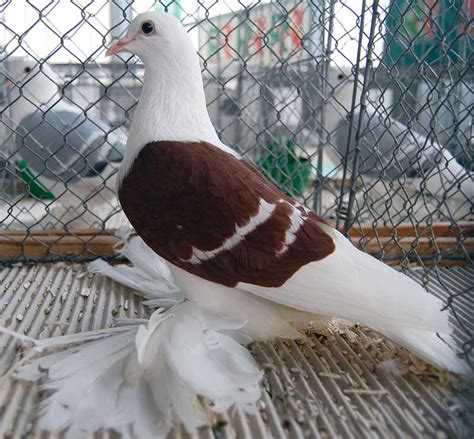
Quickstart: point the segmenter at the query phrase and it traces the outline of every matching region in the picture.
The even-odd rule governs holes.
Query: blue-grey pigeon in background
[[[361,102],[363,78],[356,84],[351,72],[337,69],[331,69],[328,80],[331,95],[328,101],[325,130],[331,135],[331,140],[338,155],[335,159],[336,163],[340,162],[347,163],[349,169],[353,172],[354,158],[357,145],[358,165],[357,174],[365,178],[389,181],[396,185],[398,181],[405,186],[409,181],[418,191],[423,191],[444,202],[448,199],[455,200],[469,209],[469,202],[474,196],[474,175],[470,169],[466,169],[446,147],[428,138],[391,117],[390,112],[393,104],[388,96],[383,98],[384,105],[373,105],[370,99],[366,99],[365,110],[362,114],[361,127],[361,138],[357,144],[356,137],[360,115],[360,108],[354,109],[351,134],[349,136],[352,95],[356,86],[356,103]]]
[[[88,211],[94,205],[106,202],[114,202],[115,172],[122,159],[126,141],[126,133],[121,127],[115,128],[105,121],[97,110],[91,109],[86,111],[61,92],[61,85],[63,81],[50,65],[32,60],[17,58],[4,63],[4,74],[7,78],[6,84],[7,94],[7,110],[4,120],[13,133],[14,148],[21,159],[25,160],[30,170],[42,185],[54,195],[65,211],[70,211],[77,217],[78,210]]]

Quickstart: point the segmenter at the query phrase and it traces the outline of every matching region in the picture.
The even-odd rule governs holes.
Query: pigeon
[[[125,52],[137,55],[145,66],[144,84],[129,132],[124,158],[119,169],[117,181],[118,198],[125,214],[137,233],[150,248],[167,261],[177,285],[187,299],[210,311],[245,320],[245,328],[254,340],[266,340],[277,337],[296,337],[291,324],[294,319],[317,320],[319,316],[334,317],[366,325],[414,352],[430,363],[453,372],[463,373],[467,368],[453,350],[449,311],[443,307],[443,303],[410,278],[356,248],[346,237],[309,209],[283,193],[263,176],[260,171],[231,148],[221,142],[208,115],[198,55],[185,29],[177,19],[163,12],[147,12],[137,16],[130,24],[125,37],[115,42],[107,51],[107,55]]]
[[[126,51],[140,56],[145,66],[145,80],[117,177],[117,193],[123,209],[139,237],[133,237],[121,251],[134,266],[113,266],[99,260],[91,264],[90,270],[110,277],[136,290],[150,307],[158,307],[148,319],[122,319],[118,326],[72,335],[37,340],[0,326],[0,331],[32,346],[10,372],[16,379],[43,383],[41,389],[49,391],[40,404],[39,428],[64,433],[66,438],[87,437],[97,431],[111,428],[125,437],[165,437],[179,421],[191,436],[199,426],[209,424],[208,411],[220,412],[236,407],[252,415],[258,408],[263,375],[245,346],[251,341],[302,337],[297,326],[336,318],[362,323],[410,349],[432,364],[462,374],[469,370],[453,351],[448,309],[413,280],[359,250],[320,217],[276,188],[250,163],[219,140],[207,112],[199,61],[192,43],[180,22],[166,13],[150,12],[138,15],[129,26],[126,36],[113,44],[106,52],[110,55]],[[383,365],[391,373],[406,373],[393,364]]]
[[[342,161],[353,171],[356,147],[358,154],[358,163],[357,174],[378,180],[382,179],[393,182],[400,180],[403,185],[407,184],[406,176],[421,192],[425,186],[425,191],[444,203],[448,199],[455,199],[460,204],[466,205],[474,196],[474,174],[460,164],[446,147],[430,139],[393,118],[388,110],[390,104],[383,106],[371,99],[366,100],[364,110],[356,109],[351,122],[347,119],[350,109],[354,87],[357,87],[356,103],[361,101],[363,78],[356,82],[349,72],[332,69],[329,75],[329,87],[331,91],[328,101],[328,114],[326,120],[326,129],[333,139],[333,143],[338,154],[337,160]],[[356,137],[360,120],[360,140],[357,144]]]
[[[54,194],[57,201],[56,205],[66,211],[70,209],[74,217],[78,217],[77,209],[85,202],[90,206],[114,200],[113,190],[116,170],[122,159],[126,141],[126,132],[120,127],[114,128],[103,120],[96,110],[85,111],[61,93],[59,85],[62,80],[49,64],[22,58],[16,58],[5,63],[4,75],[8,78],[4,85],[7,92],[7,111],[4,120],[12,131],[16,151],[43,186]]]

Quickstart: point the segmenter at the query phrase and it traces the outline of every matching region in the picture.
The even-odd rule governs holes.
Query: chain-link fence
[[[105,59],[105,45],[122,34],[135,14],[152,8],[168,10],[182,20],[199,50],[210,114],[222,140],[255,162],[276,184],[351,235],[355,243],[387,261],[422,263],[427,272],[435,271],[440,262],[470,261],[473,184],[472,173],[472,134],[473,74],[472,63],[473,5],[469,0],[284,0],[267,2],[175,0],[169,3],[123,0],[86,2],[15,0],[0,3],[0,44],[1,56],[0,85],[0,214],[3,243],[13,240],[21,249],[9,259],[25,260],[25,239],[42,243],[42,259],[54,259],[58,239],[40,240],[53,229],[82,239],[84,252],[93,248],[83,234],[118,227],[126,221],[114,196],[115,173],[122,156],[128,128],[141,88],[143,68],[136,58]]]

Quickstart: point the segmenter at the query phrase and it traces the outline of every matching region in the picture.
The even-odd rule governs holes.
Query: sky
[[[6,54],[16,56],[29,56],[38,59],[49,57],[51,63],[80,63],[89,61],[106,62],[104,44],[110,41],[111,8],[116,7],[113,2],[102,0],[91,1],[86,0],[16,0],[9,3],[0,14],[0,45],[3,51],[2,59]],[[337,65],[352,65],[356,58],[359,32],[357,25],[363,0],[341,0],[336,3],[334,29],[334,37],[338,44],[338,52],[333,56]],[[248,0],[200,0],[180,0],[182,10],[195,17],[203,17],[206,11],[211,17],[242,9],[242,5],[250,5],[255,2]],[[123,3],[131,2],[132,17],[138,13],[152,9],[155,5],[155,0],[122,0]],[[376,45],[376,52],[381,52],[383,47],[380,40]],[[366,14],[366,31],[368,31],[370,14]],[[388,4],[388,0],[379,1],[382,9]],[[196,34],[193,34],[196,46],[198,46]],[[122,25],[116,33],[125,30]],[[369,8],[372,1],[368,0]],[[40,13],[43,18],[39,19]]]

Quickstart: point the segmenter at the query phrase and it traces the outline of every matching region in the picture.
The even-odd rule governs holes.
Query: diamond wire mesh
[[[469,0],[283,0],[270,2],[225,0],[173,1],[166,3],[143,0],[88,1],[40,0],[17,0],[0,3],[1,93],[0,205],[1,227],[5,232],[21,229],[34,240],[36,230],[61,229],[80,237],[79,229],[102,230],[120,225],[124,220],[114,195],[114,179],[142,82],[143,68],[136,58],[104,59],[105,47],[112,38],[121,35],[135,14],[152,8],[166,9],[184,21],[199,51],[210,115],[222,140],[255,162],[283,190],[315,210],[350,235],[356,244],[386,261],[394,260],[405,268],[411,261],[425,266],[425,283],[436,274],[440,261],[455,260],[470,263],[473,185],[472,138],[473,71],[472,66],[473,6]],[[54,258],[53,244],[44,258]]]

